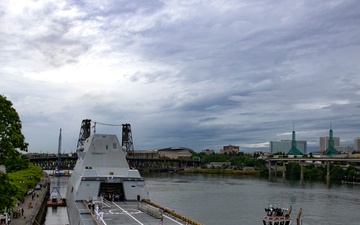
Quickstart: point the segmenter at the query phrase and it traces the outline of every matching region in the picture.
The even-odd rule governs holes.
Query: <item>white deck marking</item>
[[[107,224],[102,218],[101,221],[104,225],[108,225]]]
[[[169,219],[178,224],[183,225],[183,223],[181,223],[166,215],[162,215],[165,217]]]
[[[145,225],[142,223],[134,217],[124,209],[118,205],[114,202],[112,203],[115,205],[122,210],[122,211],[133,219],[137,222],[142,225]]]

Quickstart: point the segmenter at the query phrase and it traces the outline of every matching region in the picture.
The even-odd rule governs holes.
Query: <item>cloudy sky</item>
[[[29,152],[57,152],[60,127],[62,130],[62,152],[70,152],[75,150],[82,120],[87,119],[103,123],[114,124],[130,123],[135,149],[150,149],[174,146],[183,146],[198,151],[205,149],[219,150],[225,145],[239,145],[242,151],[269,150],[269,141],[290,139],[294,124],[297,140],[307,140],[309,150],[319,150],[319,137],[328,135],[331,123],[335,136],[340,137],[341,146],[353,146],[354,140],[360,133],[360,3],[356,0],[232,0],[189,0],[185,1],[171,0],[126,1],[70,0],[65,1],[51,0],[21,0],[17,1],[5,0],[0,2],[0,93],[12,102],[19,115],[23,125],[22,131],[29,145]],[[115,133],[121,136],[121,127],[103,126],[97,124],[97,133]]]

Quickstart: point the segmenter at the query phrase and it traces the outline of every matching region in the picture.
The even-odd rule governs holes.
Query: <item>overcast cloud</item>
[[[355,0],[293,0],[237,0],[177,1],[173,0],[125,1],[72,0],[64,1],[53,0],[15,1],[0,1],[0,93],[12,102],[22,121],[24,133],[30,152],[57,152],[59,129],[62,128],[62,150],[66,152],[75,151],[82,119],[112,124],[131,123],[134,149],[150,149],[174,146],[184,146],[194,150],[213,149],[217,151],[225,145],[239,145],[242,151],[268,151],[270,141],[290,139],[294,123],[298,140],[307,140],[309,150],[319,150],[319,136],[327,136],[331,122],[335,137],[339,137],[342,146],[353,146],[354,140],[360,133],[360,3]],[[121,136],[121,127],[110,127],[97,125],[97,133],[115,133]]]

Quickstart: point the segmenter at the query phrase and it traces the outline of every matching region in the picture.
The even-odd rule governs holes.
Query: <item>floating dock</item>
[[[53,207],[66,206],[66,199],[61,197],[61,195],[57,187],[53,187],[52,192],[51,190],[50,196],[46,204],[47,207]]]

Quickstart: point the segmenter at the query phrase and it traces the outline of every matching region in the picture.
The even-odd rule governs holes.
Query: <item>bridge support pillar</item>
[[[272,168],[272,164],[271,161],[267,162],[269,163],[268,166],[269,178],[270,182],[272,178],[271,170]]]
[[[283,163],[283,170],[282,177],[283,181],[285,181],[286,171],[286,166],[284,161]]]
[[[330,163],[331,162],[327,161],[327,170],[326,181],[328,185],[330,182]]]
[[[277,161],[275,161],[274,173],[275,175],[275,182],[277,179]]]
[[[304,179],[304,167],[303,162],[300,162],[301,171],[300,174],[300,182],[303,183]]]

